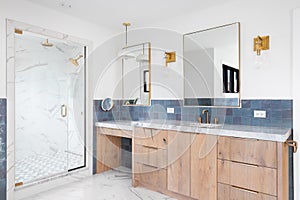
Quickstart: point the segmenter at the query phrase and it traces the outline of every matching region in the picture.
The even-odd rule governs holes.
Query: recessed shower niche
[[[25,31],[20,31],[16,30],[14,38],[15,54],[15,182],[16,186],[22,185],[49,178],[79,168],[84,167],[86,163],[85,151],[85,61],[86,47],[79,44],[68,41],[46,37],[41,35]]]

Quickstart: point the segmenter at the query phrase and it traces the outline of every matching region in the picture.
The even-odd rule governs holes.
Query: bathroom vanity
[[[124,126],[125,122],[105,122],[97,123],[97,173],[120,166],[120,143],[117,138],[126,137],[132,137],[133,158],[132,179],[134,187],[140,186],[169,195],[178,199],[230,200],[232,199],[247,200],[283,200],[288,199],[288,146],[285,142],[291,133],[291,129],[228,125],[207,126],[196,123],[177,121],[138,121]],[[103,169],[103,163],[108,165],[107,169]]]

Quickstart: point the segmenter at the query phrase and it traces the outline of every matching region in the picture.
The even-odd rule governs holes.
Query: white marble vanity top
[[[101,127],[122,129],[129,130],[133,130],[133,126],[140,127],[157,129],[170,130],[181,131],[185,132],[196,133],[209,134],[223,136],[228,136],[246,138],[265,140],[280,142],[285,142],[291,134],[291,129],[287,128],[269,127],[254,126],[236,125],[219,124],[207,127],[207,125],[202,125],[198,123],[193,122],[170,120],[150,120],[148,121],[117,121],[97,122],[95,126]]]
[[[129,131],[133,130],[132,121],[104,121],[102,122],[96,122],[95,126],[96,125],[98,127],[111,128],[116,129],[129,130]]]

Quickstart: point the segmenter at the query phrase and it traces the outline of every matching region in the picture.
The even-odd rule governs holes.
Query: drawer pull
[[[247,163],[235,161],[232,161],[230,162],[235,163],[248,166],[255,167],[260,167],[258,165]]]
[[[164,138],[163,137],[163,141],[166,145],[167,144],[167,140]]]
[[[258,192],[256,191],[246,189],[236,186],[230,186],[233,188],[244,191],[249,193],[258,194]]]
[[[287,140],[286,143],[289,147],[293,147],[293,153],[296,153],[297,152],[298,144],[296,141],[292,140]]]

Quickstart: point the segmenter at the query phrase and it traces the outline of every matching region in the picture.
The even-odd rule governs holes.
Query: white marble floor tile
[[[131,185],[132,181],[131,174],[119,171],[112,170],[110,171],[77,181],[71,184],[51,190],[23,199],[24,200],[54,200],[52,199],[61,200],[172,200],[172,198],[162,194],[153,191],[138,187],[139,188],[133,188]]]

